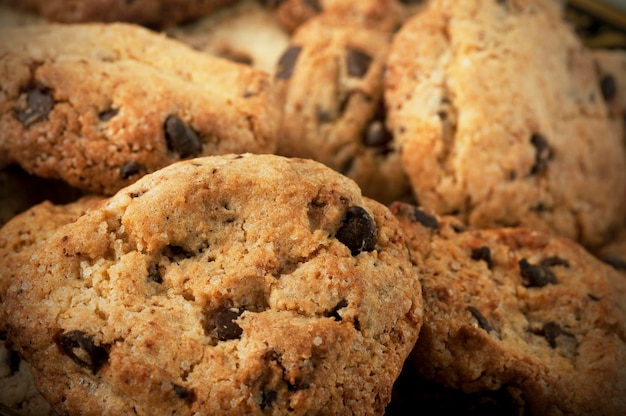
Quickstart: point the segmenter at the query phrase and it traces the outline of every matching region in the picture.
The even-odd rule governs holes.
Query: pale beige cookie
[[[524,410],[513,414],[546,415],[617,415],[626,413],[626,294],[623,276],[597,259],[581,246],[567,239],[555,237],[526,228],[468,229],[453,217],[438,217],[420,207],[395,202],[390,209],[401,222],[422,287],[424,303],[424,322],[410,361],[420,376],[466,393],[498,392]]]
[[[603,244],[611,230],[622,222],[626,192],[626,162],[619,133],[612,127],[598,81],[593,57],[562,18],[560,5],[550,0],[463,1],[433,0],[429,7],[405,23],[392,42],[385,80],[385,97],[388,105],[387,120],[402,153],[402,161],[420,205],[442,214],[454,214],[475,227],[524,226],[577,240],[589,247]]]
[[[2,305],[7,317],[8,339],[31,365],[40,391],[58,412],[83,415],[156,414],[274,414],[382,414],[394,382],[417,337],[422,320],[421,293],[398,222],[385,206],[362,196],[355,182],[312,160],[248,154],[199,158],[170,165],[135,182],[70,224],[59,229],[34,251],[27,262],[7,267],[15,276]]]
[[[61,178],[72,186],[98,193],[111,194],[145,174],[184,158],[233,152],[272,153],[275,149],[280,110],[277,106],[269,75],[262,71],[195,51],[183,43],[139,27],[126,24],[76,24],[72,25],[41,25],[0,30],[0,130],[0,159],[18,162],[28,172],[44,177]]]
[[[237,0],[129,0],[90,0],[86,1],[78,0],[0,0],[1,3],[22,9],[29,12],[39,14],[47,20],[68,23],[91,22],[130,22],[152,27],[162,27],[182,22],[193,20],[214,12],[225,6],[232,4]]]
[[[269,73],[274,73],[279,57],[288,45],[290,36],[284,28],[280,26],[273,12],[264,7],[256,0],[241,0],[235,5],[223,9],[207,17],[189,24],[176,26],[167,30],[168,35],[188,44],[197,50],[245,64],[261,69]]]
[[[355,180],[367,196],[384,203],[410,196],[411,191],[407,178],[403,171],[393,137],[386,127],[382,85],[382,75],[390,39],[390,35],[379,31],[334,20],[324,14],[312,18],[298,28],[291,39],[289,48],[283,53],[275,74],[277,86],[282,95],[283,105],[283,117],[279,136],[277,153],[287,156],[314,159]]]

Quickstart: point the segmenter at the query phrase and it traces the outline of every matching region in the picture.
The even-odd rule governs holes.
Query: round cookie
[[[290,35],[280,26],[274,14],[255,0],[241,0],[235,5],[223,9],[207,17],[188,24],[175,26],[167,30],[168,35],[188,44],[197,50],[252,66],[271,74],[274,72],[279,58],[288,45]]]
[[[15,161],[30,173],[49,178],[60,178],[73,186],[96,193],[111,194],[142,176],[181,159],[207,155],[245,152],[274,153],[280,114],[270,76],[264,72],[195,51],[183,43],[136,26],[121,24],[45,25],[0,29],[0,130],[0,161]]]
[[[382,96],[382,73],[389,43],[389,35],[379,31],[336,21],[323,14],[312,18],[297,29],[280,60],[275,74],[277,87],[282,94],[283,106],[283,117],[279,136],[277,153],[281,155],[314,159],[355,180],[365,195],[384,203],[410,196],[411,192],[407,178],[402,169],[392,136],[385,126],[385,106]]]
[[[315,161],[249,154],[208,157],[179,162],[141,178],[74,222],[59,229],[33,252],[28,262],[11,266],[15,275],[2,308],[6,309],[8,338],[31,365],[42,394],[60,412],[88,414],[305,414],[381,414],[390,398],[391,387],[415,341],[421,324],[421,293],[398,222],[385,206],[363,197],[354,182]]]
[[[524,226],[573,239],[591,247],[602,244],[612,229],[622,222],[626,192],[626,162],[619,134],[611,125],[590,52],[584,48],[576,34],[563,20],[558,2],[542,0],[489,1],[471,0],[456,1],[434,0],[420,13],[405,23],[392,41],[385,78],[385,98],[388,106],[387,120],[401,153],[401,159],[420,205],[441,214],[455,214],[470,225],[478,227]]]
[[[626,412],[626,315],[623,306],[626,302],[625,282],[622,276],[571,240],[555,237],[525,228],[468,229],[453,217],[439,217],[414,205],[395,203],[390,208],[403,227],[422,288],[424,304],[424,320],[418,340],[409,360],[419,375],[448,387],[472,394],[486,392],[501,394],[503,400],[524,409],[523,414],[559,415],[566,414],[618,415]]]
[[[191,0],[93,0],[86,1],[73,0],[1,0],[4,4],[38,14],[50,21],[69,23],[90,22],[127,22],[136,23],[151,27],[162,27],[195,19],[214,12],[222,7],[235,3],[236,0],[205,0],[201,1]]]

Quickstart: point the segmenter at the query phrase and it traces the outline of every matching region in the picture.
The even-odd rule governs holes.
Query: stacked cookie
[[[218,1],[185,6],[180,2],[126,2],[103,0],[87,5],[64,2],[5,2],[13,16],[0,31],[0,161],[7,173],[0,232],[0,328],[5,356],[0,381],[11,388],[1,402],[27,414],[413,414],[419,409],[468,414],[614,415],[626,412],[626,250],[622,241],[626,207],[626,162],[624,126],[624,51],[590,50],[564,18],[563,4],[549,0]]]

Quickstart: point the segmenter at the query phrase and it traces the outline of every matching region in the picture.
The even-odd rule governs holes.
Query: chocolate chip
[[[556,256],[553,256],[542,259],[539,264],[542,266],[547,267],[551,267],[560,266],[569,267],[569,263],[567,260],[560,258]]]
[[[164,124],[165,136],[168,148],[171,151],[177,152],[182,158],[199,155],[202,150],[202,141],[198,134],[186,124],[176,115],[171,115],[166,119]]]
[[[551,348],[556,348],[556,338],[562,334],[563,334],[561,327],[557,324],[553,322],[549,322],[544,325],[542,329],[541,334],[548,342]]]
[[[602,76],[600,80],[600,87],[602,95],[605,101],[611,101],[616,95],[617,91],[617,87],[615,79],[612,75],[608,74]]]
[[[109,121],[119,113],[119,109],[110,109],[99,113],[98,116],[100,121],[105,122]]]
[[[128,179],[133,176],[137,175],[141,172],[142,166],[139,164],[135,162],[126,162],[122,167],[120,170],[120,177],[125,180]]]
[[[42,120],[45,119],[52,110],[54,106],[54,99],[50,91],[46,89],[41,89],[35,88],[30,90],[26,94],[26,100],[27,108],[16,110],[16,114],[19,121],[26,126],[29,126]]]
[[[486,246],[481,246],[481,247],[473,249],[472,250],[471,254],[471,258],[476,261],[480,261],[481,260],[485,261],[488,267],[491,268],[492,265],[491,260],[491,255],[490,248]]]
[[[383,121],[379,120],[373,120],[366,129],[363,135],[363,142],[365,146],[372,147],[385,147],[392,141],[393,137],[391,133],[385,126]]]
[[[188,389],[185,387],[177,384],[173,384],[173,387],[174,391],[178,398],[189,401],[193,400],[194,396],[193,392]]]
[[[532,135],[530,140],[536,151],[535,162],[531,169],[531,174],[537,174],[545,170],[548,162],[552,156],[552,150],[546,138],[540,134],[536,133]]]
[[[626,260],[614,255],[605,255],[600,257],[600,260],[617,270],[626,271]]]
[[[302,48],[301,46],[290,46],[282,55],[279,60],[277,65],[276,78],[281,79],[288,79],[292,76],[295,65]]]
[[[347,211],[342,224],[336,234],[336,238],[350,249],[352,255],[356,255],[363,251],[368,252],[374,250],[377,240],[377,231],[375,222],[365,209],[359,206],[352,206]]]
[[[235,308],[225,309],[217,313],[215,320],[216,331],[218,339],[222,341],[237,339],[242,335],[243,331],[242,328],[234,321],[243,313],[243,309]]]
[[[63,354],[67,355],[70,358],[77,364],[81,366],[90,369],[94,374],[108,361],[108,347],[95,345],[91,336],[84,332],[79,330],[73,330],[59,335],[56,341]]]
[[[533,265],[528,262],[526,258],[519,261],[520,270],[522,278],[526,279],[525,286],[532,287],[542,287],[548,284],[556,284],[557,282],[556,277],[550,269],[541,265]]]
[[[413,215],[414,221],[419,222],[422,226],[436,230],[439,230],[440,226],[438,221],[436,217],[426,212],[418,207],[414,207],[413,211]]]
[[[372,57],[368,54],[359,49],[349,48],[347,52],[346,58],[347,70],[349,76],[357,77],[360,78],[364,77],[368,70],[372,61]]]
[[[8,363],[9,365],[10,374],[13,375],[19,371],[20,361],[21,363],[21,358],[18,352],[11,349],[9,351]]]
[[[333,317],[336,321],[341,321],[342,319],[341,315],[339,315],[338,311],[343,308],[347,307],[348,303],[346,299],[342,299],[331,311],[326,313],[325,316],[329,317]]]
[[[491,332],[494,328],[490,325],[488,321],[482,313],[476,308],[472,306],[468,306],[467,309],[473,316],[478,322],[479,326],[487,332]]]

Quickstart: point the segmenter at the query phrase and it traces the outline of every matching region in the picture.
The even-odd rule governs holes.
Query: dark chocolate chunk
[[[525,285],[529,287],[542,287],[548,284],[556,284],[557,282],[556,278],[552,271],[547,267],[540,265],[533,265],[528,262],[527,259],[521,259],[519,264],[521,275],[526,280]]]
[[[122,167],[120,170],[120,177],[125,180],[128,179],[133,176],[137,175],[141,172],[142,166],[139,164],[135,162],[126,162]]]
[[[98,115],[100,121],[105,122],[109,121],[119,113],[119,109],[110,109],[100,112]]]
[[[243,313],[243,309],[233,308],[229,309],[225,309],[217,313],[215,317],[215,325],[218,339],[223,341],[237,339],[242,335],[243,331],[242,328],[234,321]]]
[[[556,338],[563,333],[562,332],[561,327],[557,324],[553,322],[549,322],[544,325],[542,330],[542,334],[552,348],[556,348]]]
[[[489,332],[493,330],[493,328],[489,323],[485,316],[476,308],[472,306],[468,306],[467,309],[478,322],[479,326],[487,332]]]
[[[435,230],[439,230],[440,226],[438,221],[436,217],[426,212],[418,207],[414,207],[413,211],[413,215],[414,219],[425,227],[430,228]]]
[[[536,148],[535,162],[531,169],[531,174],[537,174],[544,171],[547,167],[547,162],[551,159],[553,154],[546,137],[540,134],[536,133],[531,136],[531,144]]]
[[[356,255],[363,251],[368,252],[374,250],[377,240],[377,231],[375,222],[365,209],[359,206],[352,206],[347,211],[342,224],[336,234],[336,238],[351,250],[352,255]]]
[[[276,78],[281,79],[288,79],[292,76],[295,65],[302,48],[301,46],[290,46],[282,55],[279,60],[277,65]]]
[[[363,135],[363,142],[365,146],[372,147],[385,147],[392,141],[393,137],[391,133],[385,126],[384,122],[381,120],[373,120],[368,126],[365,131]]]
[[[173,388],[175,393],[177,397],[183,400],[192,401],[194,397],[194,393],[185,387],[177,384],[173,384]]]
[[[108,346],[102,346],[96,345],[93,341],[93,337],[80,330],[72,330],[59,335],[56,341],[63,354],[67,355],[70,358],[77,364],[81,366],[90,369],[94,374],[108,361]]]
[[[600,87],[602,95],[605,101],[611,101],[616,95],[617,91],[617,87],[615,79],[612,75],[608,74],[602,76],[600,80]]]
[[[165,136],[168,148],[171,151],[177,152],[182,158],[196,156],[200,154],[202,150],[202,141],[199,135],[185,123],[177,115],[171,115],[166,119],[164,124]]]
[[[17,109],[16,114],[19,121],[26,126],[29,126],[42,120],[45,119],[52,110],[54,106],[54,98],[49,90],[45,89],[33,88],[26,93],[26,101],[27,107],[24,109]]]
[[[547,267],[551,267],[560,266],[569,267],[569,263],[567,260],[560,258],[556,256],[553,256],[542,259],[539,264],[542,266]]]
[[[617,270],[626,271],[626,260],[614,255],[605,255],[600,257],[600,260]]]
[[[492,263],[491,262],[491,255],[490,248],[486,246],[482,246],[478,248],[472,249],[471,256],[472,259],[478,261],[482,260],[486,262],[488,267],[491,268]]]
[[[365,76],[369,68],[372,61],[372,57],[368,54],[358,49],[349,48],[347,52],[346,60],[347,70],[349,76],[361,78]]]

